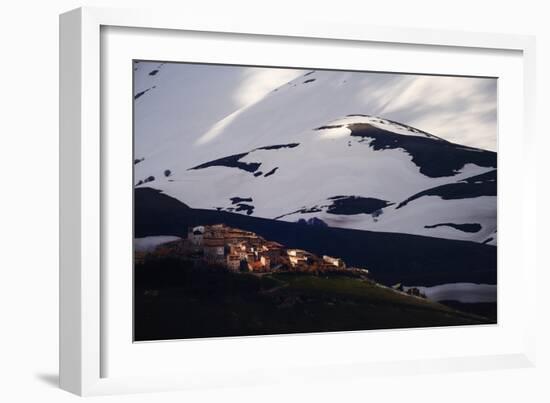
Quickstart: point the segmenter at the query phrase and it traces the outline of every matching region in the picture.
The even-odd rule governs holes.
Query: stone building
[[[323,255],[323,260],[324,262],[337,268],[345,268],[345,264],[343,260],[339,258],[331,257],[332,256]]]
[[[204,257],[207,262],[212,263],[218,263],[222,264],[226,263],[225,254],[225,242],[223,238],[207,238],[203,240],[203,247]]]

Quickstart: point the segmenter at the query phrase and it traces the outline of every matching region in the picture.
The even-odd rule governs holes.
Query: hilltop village
[[[201,261],[214,265],[223,266],[230,271],[264,273],[275,271],[324,272],[342,271],[364,275],[368,275],[368,270],[364,268],[348,267],[341,258],[324,255],[320,257],[305,250],[290,248],[276,242],[267,240],[253,232],[235,228],[222,224],[189,227],[186,238],[161,245],[154,251],[156,255],[175,255]]]

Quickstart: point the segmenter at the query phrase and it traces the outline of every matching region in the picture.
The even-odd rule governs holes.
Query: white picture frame
[[[528,36],[361,26],[308,20],[298,25],[281,24],[268,18],[261,20],[200,18],[190,15],[175,15],[168,12],[95,8],[81,8],[61,15],[60,20],[60,384],[63,389],[81,395],[90,395],[168,390],[231,384],[240,386],[276,382],[293,382],[297,379],[332,380],[336,372],[342,377],[385,373],[392,374],[520,367],[533,366],[535,361],[535,302],[537,267],[535,259],[535,242],[527,242],[529,230],[535,227],[535,211],[528,208],[528,201],[535,197],[535,182],[525,174],[533,171],[535,139],[534,127],[535,55],[535,39]],[[105,363],[113,353],[112,342],[106,332],[110,307],[106,302],[105,271],[105,250],[102,228],[106,225],[105,206],[106,177],[110,176],[105,149],[110,143],[101,137],[106,128],[102,120],[108,112],[102,102],[102,94],[108,91],[102,78],[102,30],[106,27],[113,27],[185,32],[251,36],[258,40],[283,38],[295,41],[330,40],[335,47],[340,43],[376,43],[380,46],[396,45],[430,47],[437,49],[466,49],[481,54],[492,51],[514,52],[522,68],[511,73],[519,83],[521,111],[521,134],[518,160],[521,167],[516,174],[522,189],[515,202],[519,210],[511,211],[510,205],[499,206],[499,238],[501,219],[514,213],[518,229],[504,245],[516,243],[516,250],[499,246],[499,262],[509,258],[501,253],[513,253],[513,261],[521,267],[522,295],[527,312],[534,312],[522,321],[497,330],[499,335],[512,337],[498,351],[458,350],[448,353],[436,350],[423,355],[371,360],[358,356],[346,361],[308,361],[307,343],[359,343],[363,337],[380,340],[382,336],[402,340],[406,335],[394,331],[338,333],[322,336],[316,335],[246,338],[247,347],[254,351],[272,347],[277,352],[277,343],[305,351],[285,366],[284,371],[268,360],[257,366],[263,371],[252,371],[254,354],[233,365],[231,371],[222,365],[210,372],[207,365],[193,377],[186,369],[199,363],[191,361],[172,363],[170,370],[157,375],[124,373],[125,369],[108,371]],[[244,339],[235,338],[228,340],[191,341],[194,349],[211,348],[215,342],[227,349],[243,348]],[[446,335],[445,330],[424,330],[416,336],[429,339],[467,337],[469,329],[460,329]],[[160,343],[165,354],[177,348],[177,343]],[[504,178],[511,172],[504,169]]]

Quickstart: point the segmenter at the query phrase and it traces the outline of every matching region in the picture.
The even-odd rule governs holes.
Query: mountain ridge
[[[191,136],[183,135],[164,147],[164,152],[153,156],[136,154],[136,187],[154,187],[194,208],[225,211],[266,218],[293,221],[317,219],[332,227],[374,231],[403,233],[483,243],[496,233],[496,153],[454,143],[411,126],[369,114],[356,113],[369,105],[359,94],[368,86],[361,76],[340,72],[309,71],[271,92],[256,102],[232,112],[216,122],[206,132]],[[357,204],[362,200],[380,200],[388,203],[374,210],[357,208],[338,209],[338,204]],[[172,89],[163,89],[160,85],[139,98],[139,104]],[[467,180],[492,173],[495,179],[473,184]],[[479,231],[461,231],[468,224],[474,225]],[[247,203],[233,204],[233,198],[250,199]],[[336,203],[333,198],[337,196],[347,197]],[[156,80],[162,70],[149,79]],[[488,243],[496,244],[495,236]]]

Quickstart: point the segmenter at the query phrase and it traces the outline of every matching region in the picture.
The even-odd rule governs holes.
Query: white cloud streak
[[[233,96],[234,100],[243,107],[258,101],[276,88],[292,80],[301,74],[303,74],[303,70],[287,69],[253,68],[244,68],[243,75],[243,81]]]
[[[453,142],[469,145],[485,149],[496,150],[497,124],[497,111],[496,80],[458,77],[422,76],[405,76],[385,89],[381,89],[380,100],[384,99],[384,106],[376,113],[381,116],[400,121],[437,135]]]

